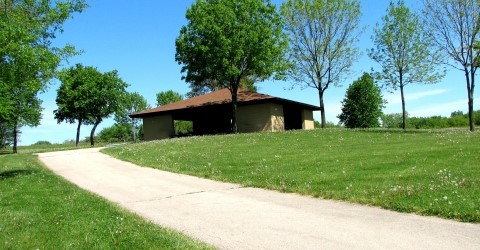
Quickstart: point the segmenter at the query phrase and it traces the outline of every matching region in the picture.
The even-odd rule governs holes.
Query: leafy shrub
[[[175,132],[176,136],[188,136],[193,134],[193,124],[191,121],[187,121],[179,120],[180,121],[175,121],[174,125],[175,127]]]
[[[100,131],[97,136],[98,140],[102,142],[111,143],[133,141],[131,129],[131,126],[130,126],[126,124],[122,125],[117,125],[117,124],[110,127],[105,128]]]
[[[327,125],[326,123],[327,128],[339,128],[342,126],[338,124],[333,123],[335,122],[327,121]],[[320,121],[314,120],[314,128],[321,128],[321,123]]]
[[[51,145],[53,144],[48,141],[42,140],[39,141],[38,141],[35,143],[31,145],[36,146],[46,146]]]
[[[464,113],[457,114],[453,114],[456,112],[454,112],[448,120],[448,127],[468,127],[469,125],[469,123],[468,116],[463,114]]]
[[[76,143],[74,139],[69,139],[65,140],[62,144],[67,145],[75,144]]]
[[[474,112],[474,122],[476,126],[480,126],[480,110],[478,110]]]
[[[407,128],[416,129],[432,129],[449,128],[453,128],[468,127],[469,125],[468,114],[464,114],[461,110],[452,112],[450,117],[435,116],[427,117],[407,117]],[[394,114],[384,114],[381,118],[383,128],[401,128],[402,115],[399,112]],[[474,121],[475,125],[480,126],[480,110],[474,112]]]
[[[439,116],[434,116],[430,117],[412,117],[407,119],[407,127],[409,128],[422,129],[447,128],[448,126],[448,121],[447,123],[448,118]]]
[[[387,128],[402,128],[402,114],[400,113],[396,113],[392,114],[383,114],[381,117],[382,127]]]

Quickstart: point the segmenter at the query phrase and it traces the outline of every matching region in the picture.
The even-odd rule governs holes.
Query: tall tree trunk
[[[474,92],[474,73],[473,69],[469,72],[468,68],[465,67],[464,70],[466,79],[468,96],[468,110],[469,124],[469,128],[472,133],[475,129],[474,120],[473,114],[474,116],[473,104],[474,96],[473,98]]]
[[[406,110],[405,105],[404,90],[404,86],[402,85],[400,85],[401,96],[402,108],[402,129],[405,130],[406,128]]]
[[[101,120],[102,119],[97,119],[94,124],[90,134],[90,141],[92,148],[94,145],[94,139],[95,131],[98,125],[100,124]]]
[[[401,93],[402,111],[402,129],[405,130],[406,128],[406,111],[405,104],[404,91],[403,76],[403,72],[401,68],[399,71],[400,85],[399,83]]]
[[[18,127],[16,121],[13,127],[13,153],[16,154],[17,152],[18,135]]]
[[[77,128],[76,137],[76,147],[78,147],[80,134],[80,130],[82,122],[82,119],[79,119]]]
[[[319,90],[319,99],[321,115],[321,125],[322,129],[325,129],[327,126],[326,121],[325,108],[323,94],[324,96],[324,90],[320,89]]]
[[[238,101],[237,99],[238,83],[236,87],[235,84],[232,84],[230,91],[231,91],[232,99],[232,120],[231,129],[234,134],[238,133],[237,120],[237,109]]]

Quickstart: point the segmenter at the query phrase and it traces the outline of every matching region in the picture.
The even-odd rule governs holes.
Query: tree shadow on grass
[[[5,179],[12,178],[19,176],[21,176],[33,174],[38,171],[30,170],[8,170],[10,171],[5,171],[0,173],[0,181]]]

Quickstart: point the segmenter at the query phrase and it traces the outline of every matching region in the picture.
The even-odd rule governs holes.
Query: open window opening
[[[174,125],[175,137],[179,137],[192,136],[193,134],[193,123],[192,121],[184,120],[174,120]]]

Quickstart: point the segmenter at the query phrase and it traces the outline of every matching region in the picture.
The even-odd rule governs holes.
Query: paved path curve
[[[293,194],[286,194],[255,188],[245,188],[238,185],[213,181],[141,167],[115,159],[99,152],[99,148],[38,154],[39,159],[57,174],[83,188],[106,198],[160,225],[176,229],[222,249],[476,249],[480,249],[480,225],[461,223],[437,218],[398,213],[377,208],[327,200],[316,199]]]

